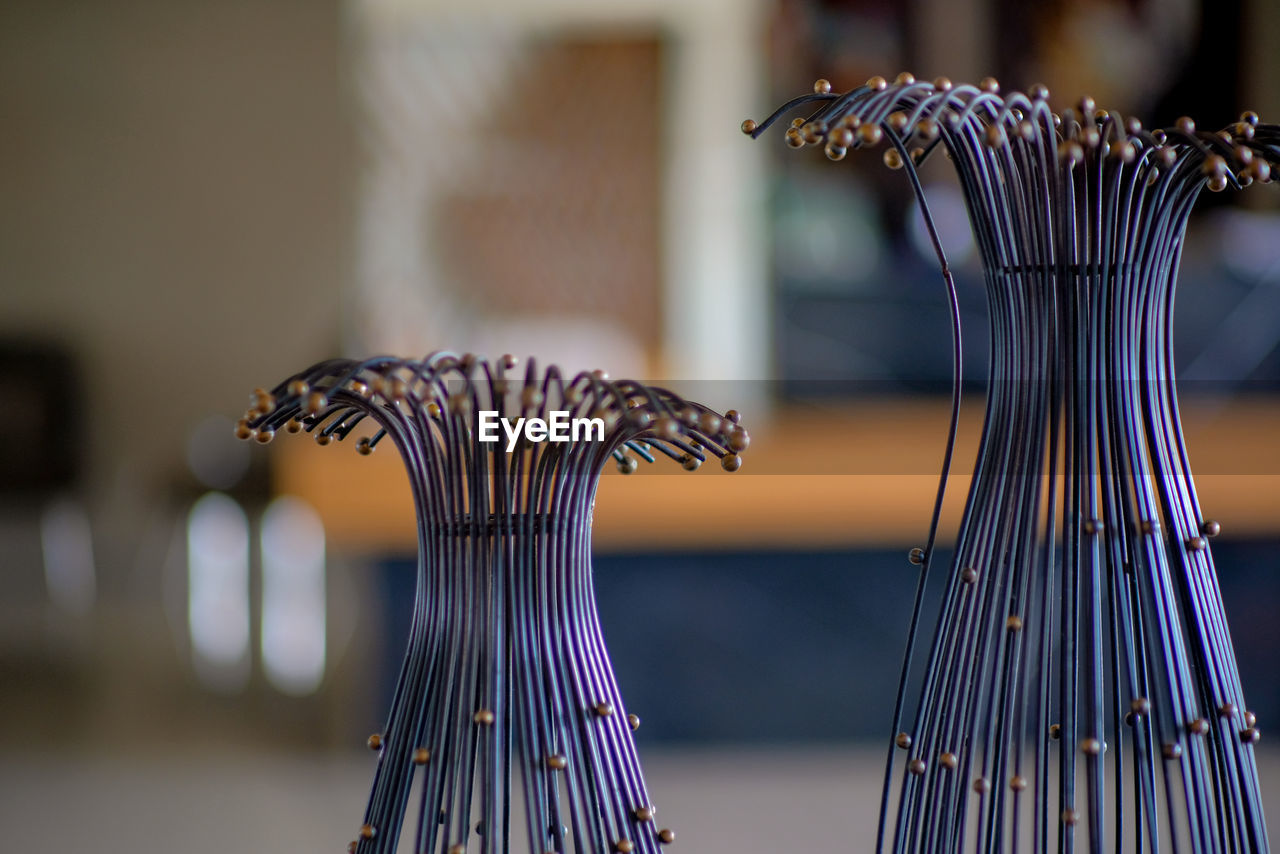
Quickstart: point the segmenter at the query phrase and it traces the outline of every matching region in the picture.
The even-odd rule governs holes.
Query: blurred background
[[[1186,114],[1217,128],[1248,108],[1280,121],[1280,5],[1273,0],[1058,0],[1029,9],[1015,0],[628,0],[612,4],[574,0],[112,0],[98,3],[10,0],[0,6],[0,799],[8,851],[342,850],[359,824],[375,760],[362,744],[381,727],[407,627],[414,543],[408,493],[395,458],[284,440],[262,449],[230,438],[249,391],[337,353],[506,352],[670,384],[692,400],[741,409],[754,440],[740,474],[663,472],[604,480],[596,514],[596,570],[602,620],[628,707],[646,721],[637,736],[651,791],[687,852],[866,848],[915,577],[904,553],[925,535],[946,429],[950,340],[943,292],[903,179],[872,153],[832,165],[815,152],[787,153],[779,133],[752,144],[737,127],[825,77],[843,91],[876,74],[1048,84],[1058,108],[1082,94],[1160,125]],[[1214,548],[1247,691],[1264,729],[1280,708],[1274,609],[1280,602],[1280,194],[1264,187],[1202,199],[1184,254],[1176,329],[1189,444],[1204,507],[1225,526]],[[925,176],[958,281],[967,336],[965,376],[978,390],[985,372],[985,299],[956,190],[941,158]],[[971,464],[981,394],[966,408],[957,473]],[[1280,763],[1263,742],[1265,796],[1280,802]]]

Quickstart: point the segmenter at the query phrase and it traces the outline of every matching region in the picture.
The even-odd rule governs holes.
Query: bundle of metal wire
[[[691,470],[711,456],[732,472],[750,439],[733,410],[722,415],[665,391],[593,372],[567,377],[553,366],[540,373],[529,359],[522,380],[509,374],[517,362],[438,353],[419,361],[387,358],[324,361],[286,380],[272,391],[259,390],[237,432],[242,438],[268,441],[279,430],[310,433],[322,444],[356,435],[359,452],[370,453],[387,437],[397,446],[408,471],[418,517],[419,561],[413,620],[405,658],[385,729],[368,741],[381,754],[367,810],[352,852],[395,852],[416,776],[421,795],[414,852],[509,851],[522,814],[530,852],[655,852],[675,834],[657,826],[631,735],[640,718],[626,713],[597,621],[590,562],[590,517],[599,477],[611,459],[626,473],[661,453]],[[585,435],[548,436],[546,430],[503,433],[520,419],[555,424],[559,417],[586,424]]]
[[[1268,846],[1253,749],[1260,733],[1243,697],[1208,541],[1220,528],[1200,512],[1180,427],[1171,338],[1175,282],[1188,216],[1200,192],[1267,182],[1280,160],[1280,129],[1249,113],[1221,132],[1198,131],[1190,118],[1153,132],[1084,98],[1060,114],[1051,110],[1044,86],[1002,96],[992,78],[976,86],[918,81],[905,72],[891,83],[879,77],[840,95],[825,80],[763,122],[744,121],[743,132],[756,137],[790,110],[818,107],[785,130],[790,147],[816,145],[835,161],[853,149],[884,145],[884,164],[905,169],[933,239],[952,306],[955,376],[953,404],[959,406],[961,334],[954,284],[915,168],[942,145],[957,169],[983,265],[991,320],[991,354],[985,424],[962,520],[949,561],[933,561],[939,516],[955,440],[955,412],[927,544],[910,555],[921,571],[889,750],[877,851],[1070,851],[1082,839],[1091,851],[1266,851]]]

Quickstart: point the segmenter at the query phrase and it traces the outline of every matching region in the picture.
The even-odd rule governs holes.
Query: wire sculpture
[[[1059,114],[1051,110],[1045,86],[1001,96],[995,79],[972,85],[918,81],[905,72],[890,83],[879,76],[842,95],[823,80],[760,123],[747,119],[742,130],[753,138],[798,106],[818,107],[784,132],[789,147],[821,146],[831,160],[885,142],[884,163],[905,170],[939,261],[951,308],[954,371],[950,433],[926,544],[909,555],[921,569],[894,715],[877,836],[877,851],[1071,851],[1081,838],[1090,850],[1267,851],[1268,845],[1253,748],[1260,731],[1244,700],[1209,546],[1220,527],[1200,512],[1179,420],[1172,346],[1174,288],[1188,215],[1199,193],[1268,182],[1280,159],[1280,129],[1249,113],[1220,133],[1201,131],[1186,117],[1167,130],[1150,130],[1085,98]],[[983,265],[991,323],[991,358],[985,420],[974,472],[951,559],[935,561],[935,540],[954,446],[960,395],[961,331],[954,284],[916,169],[941,145],[955,164]],[[940,601],[931,638],[925,638],[925,602]]]
[[[416,774],[421,800],[414,852],[508,851],[522,811],[529,852],[652,852],[675,839],[672,830],[657,827],[631,735],[641,721],[624,708],[597,620],[590,562],[591,515],[599,476],[610,459],[626,474],[664,454],[691,471],[712,456],[728,471],[737,471],[750,438],[733,409],[722,415],[670,392],[594,372],[566,376],[553,366],[540,373],[529,359],[521,381],[510,372],[518,362],[436,353],[418,361],[390,358],[324,361],[253,397],[253,406],[236,428],[241,438],[268,442],[278,430],[311,433],[322,446],[360,432],[355,448],[368,455],[387,437],[398,448],[408,471],[417,513],[419,557],[411,634],[385,729],[368,740],[380,756],[363,824],[349,851],[395,853]]]

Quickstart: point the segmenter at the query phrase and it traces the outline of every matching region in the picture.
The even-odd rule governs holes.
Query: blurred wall
[[[86,397],[82,428],[89,463],[85,485],[94,511],[101,564],[109,573],[130,563],[143,512],[181,476],[185,435],[197,421],[215,411],[233,416],[253,385],[271,381],[338,349],[344,288],[349,278],[355,145],[340,71],[342,23],[338,0],[281,0],[272,3],[130,0],[97,3],[15,0],[0,6],[0,296],[0,336],[38,337],[64,343],[80,365]]]

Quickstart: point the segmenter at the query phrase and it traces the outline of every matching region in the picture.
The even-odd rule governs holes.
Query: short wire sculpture
[[[420,776],[421,796],[414,852],[508,851],[522,811],[530,852],[652,852],[675,839],[672,830],[657,828],[631,736],[640,719],[624,709],[597,620],[590,563],[590,521],[598,479],[610,459],[626,474],[661,453],[692,471],[710,456],[734,472],[750,439],[733,409],[722,415],[663,390],[588,372],[567,378],[554,366],[540,373],[530,359],[521,382],[508,374],[517,362],[436,353],[420,361],[385,358],[323,361],[268,391],[259,389],[237,435],[266,442],[279,430],[311,433],[321,445],[348,437],[368,418],[378,427],[357,440],[357,450],[368,455],[388,436],[400,451],[408,471],[417,513],[419,558],[413,618],[407,650],[385,729],[368,740],[380,756],[368,807],[352,852],[396,852],[415,774]],[[513,437],[499,423],[527,419]],[[530,420],[541,418],[548,428],[535,433]]]
[[[756,137],[787,111],[816,103],[818,109],[786,130],[789,146],[820,145],[833,161],[886,140],[885,165],[905,169],[940,262],[952,310],[955,379],[950,433],[927,543],[909,557],[922,566],[894,717],[877,840],[879,851],[1071,851],[1081,836],[1090,849],[1261,852],[1268,848],[1253,747],[1260,734],[1244,700],[1207,538],[1220,530],[1202,515],[1191,478],[1175,397],[1172,328],[1174,287],[1188,215],[1199,192],[1266,182],[1280,158],[1280,129],[1249,113],[1220,133],[1198,131],[1190,118],[1153,132],[1086,99],[1056,115],[1042,86],[1002,96],[990,77],[977,86],[917,81],[905,72],[891,84],[878,77],[842,95],[823,80],[762,123],[744,122],[742,131]],[[941,144],[955,163],[985,272],[992,341],[985,425],[953,555],[945,567],[932,561],[958,412],[961,346],[955,287],[915,169]],[[923,668],[913,660],[922,641],[926,589],[942,598]],[[907,759],[896,774],[895,745]]]

